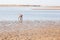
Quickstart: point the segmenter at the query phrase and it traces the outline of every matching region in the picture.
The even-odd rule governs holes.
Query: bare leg
[[[23,19],[21,16],[20,21],[22,24]]]

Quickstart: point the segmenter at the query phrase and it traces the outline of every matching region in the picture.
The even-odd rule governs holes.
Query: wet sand
[[[15,22],[11,21],[0,21],[0,40],[60,40],[60,21],[25,21],[22,23],[20,23],[16,21]]]

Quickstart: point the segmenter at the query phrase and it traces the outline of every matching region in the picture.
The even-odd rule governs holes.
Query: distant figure
[[[22,23],[23,19],[23,15],[21,13],[18,18],[19,22]]]

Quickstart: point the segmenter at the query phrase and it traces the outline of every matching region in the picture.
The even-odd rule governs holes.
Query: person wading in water
[[[23,20],[23,15],[21,13],[18,18],[18,20],[21,24]]]

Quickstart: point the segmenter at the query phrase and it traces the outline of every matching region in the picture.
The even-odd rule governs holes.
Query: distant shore
[[[45,5],[47,6],[41,5],[30,5],[18,4],[0,4],[0,7],[28,7],[26,8],[31,7],[32,7],[33,10],[60,10],[60,6],[51,6]],[[34,7],[36,8],[33,8]]]

